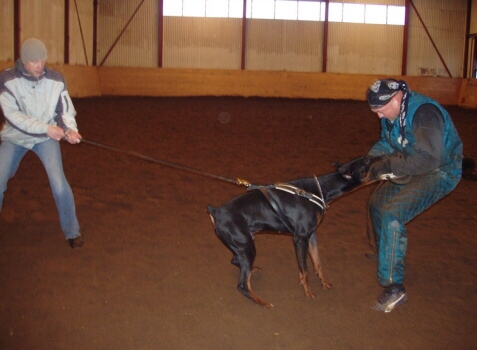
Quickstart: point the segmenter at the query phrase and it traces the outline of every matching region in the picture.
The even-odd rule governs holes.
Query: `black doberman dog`
[[[270,303],[261,299],[252,291],[250,279],[252,270],[259,269],[253,266],[256,254],[256,248],[254,242],[254,233],[261,231],[271,231],[292,234],[299,270],[299,280],[307,297],[315,297],[309,286],[307,264],[307,250],[310,255],[315,271],[321,281],[323,288],[328,289],[333,288],[324,277],[321,262],[319,256],[316,235],[316,229],[329,203],[333,200],[349,192],[372,182],[369,176],[368,172],[373,160],[362,157],[345,164],[334,164],[338,171],[317,177],[296,179],[286,183],[266,186],[250,186],[248,192],[232,199],[218,208],[208,205],[207,209],[218,237],[233,254],[231,263],[240,268],[240,275],[237,288],[240,292],[260,305],[269,308],[275,307]]]

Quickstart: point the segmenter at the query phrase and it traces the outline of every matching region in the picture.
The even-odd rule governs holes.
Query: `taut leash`
[[[248,187],[251,186],[249,182],[245,180],[237,178],[236,179],[224,177],[212,174],[174,163],[154,158],[140,154],[135,152],[123,150],[118,148],[85,139],[81,139],[81,142],[85,143],[85,144],[105,149],[118,153],[134,157],[139,159],[158,164],[183,171],[206,177],[222,181],[236,184],[236,185]]]
[[[213,179],[245,186],[249,191],[252,190],[259,189],[263,194],[282,221],[283,223],[290,233],[294,232],[294,227],[287,217],[282,211],[277,202],[272,198],[267,189],[271,188],[287,192],[291,194],[307,198],[311,202],[321,208],[323,213],[322,218],[328,206],[325,202],[322,190],[317,177],[315,176],[316,183],[319,191],[320,197],[288,184],[284,183],[266,186],[262,186],[252,185],[247,181],[239,178],[235,179],[219,176],[181,165],[143,155],[135,152],[124,150],[97,142],[81,139],[81,142],[86,144],[133,157],[150,162],[187,172]]]
[[[81,139],[81,142],[93,146],[109,150],[117,153],[126,155],[150,162],[198,175],[221,181],[232,183],[241,186],[245,186],[249,190],[267,188],[272,188],[283,191],[306,198],[311,202],[318,206],[325,212],[328,207],[324,200],[324,197],[317,177],[315,175],[315,181],[316,181],[320,196],[310,193],[286,183],[282,183],[266,186],[251,185],[248,181],[238,178],[234,179],[220,176],[195,169],[178,164],[154,158],[140,154],[136,152],[128,151],[104,144],[84,139]]]

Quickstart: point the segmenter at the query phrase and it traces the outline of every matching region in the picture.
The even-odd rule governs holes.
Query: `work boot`
[[[376,302],[372,307],[377,310],[387,313],[391,312],[395,307],[404,303],[407,301],[407,295],[405,289],[403,285],[399,284],[400,285],[393,285],[385,288],[382,294],[378,298]]]

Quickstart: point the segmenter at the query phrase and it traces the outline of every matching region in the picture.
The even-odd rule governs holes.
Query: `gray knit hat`
[[[45,46],[43,42],[35,38],[30,38],[25,40],[22,44],[21,49],[21,58],[22,62],[34,61],[47,58],[47,51]]]

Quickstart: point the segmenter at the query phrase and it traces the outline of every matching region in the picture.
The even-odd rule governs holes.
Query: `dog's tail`
[[[215,216],[216,212],[217,212],[217,208],[211,205],[208,205],[207,208],[207,212],[213,216]]]
[[[217,208],[211,205],[208,205],[207,207],[207,211],[209,215],[213,225],[215,228],[215,216],[217,212]]]

